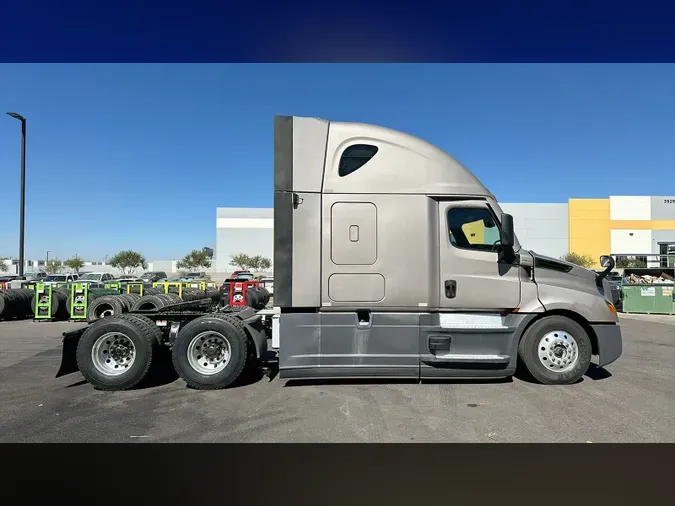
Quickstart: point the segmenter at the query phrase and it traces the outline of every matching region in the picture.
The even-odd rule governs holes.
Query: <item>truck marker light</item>
[[[616,315],[617,313],[617,311],[615,307],[612,303],[608,302],[607,301],[607,305],[610,312]]]

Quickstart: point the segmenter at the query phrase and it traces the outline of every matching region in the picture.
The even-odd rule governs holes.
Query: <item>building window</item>
[[[447,216],[449,236],[450,243],[457,248],[493,252],[499,252],[500,231],[499,227],[492,213],[487,208],[481,207],[462,207],[449,209]]]
[[[344,150],[339,163],[338,176],[343,177],[349,175],[366,164],[369,160],[373,158],[378,151],[376,146],[360,144],[350,146]]]
[[[660,243],[659,248],[660,260],[660,267],[665,268],[671,267],[669,268],[675,267],[675,243]]]

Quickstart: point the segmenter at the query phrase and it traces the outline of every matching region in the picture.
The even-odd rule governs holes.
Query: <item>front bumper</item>
[[[602,367],[615,361],[622,355],[622,338],[620,326],[617,324],[605,324],[601,325],[597,324],[591,326],[597,337],[598,350],[598,365]]]

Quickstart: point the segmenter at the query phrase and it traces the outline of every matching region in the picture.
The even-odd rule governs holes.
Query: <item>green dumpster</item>
[[[665,284],[635,285],[623,284],[622,291],[623,313],[663,314],[671,315],[675,314],[675,305],[674,292],[675,284]]]

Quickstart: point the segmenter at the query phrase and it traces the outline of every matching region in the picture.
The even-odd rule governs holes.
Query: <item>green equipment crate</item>
[[[107,289],[113,289],[118,290],[121,294],[122,292],[122,284],[119,282],[110,282],[104,284],[104,288]]]
[[[86,320],[88,308],[89,290],[89,283],[74,283],[71,287],[70,308],[69,306],[70,319],[75,321]]]
[[[40,283],[35,284],[35,310],[34,319],[39,320],[49,320],[53,318],[52,312],[52,308],[53,286]]]
[[[675,284],[654,284],[650,285],[622,285],[622,291],[623,313],[660,314],[672,315],[675,314],[675,304],[674,293]]]

